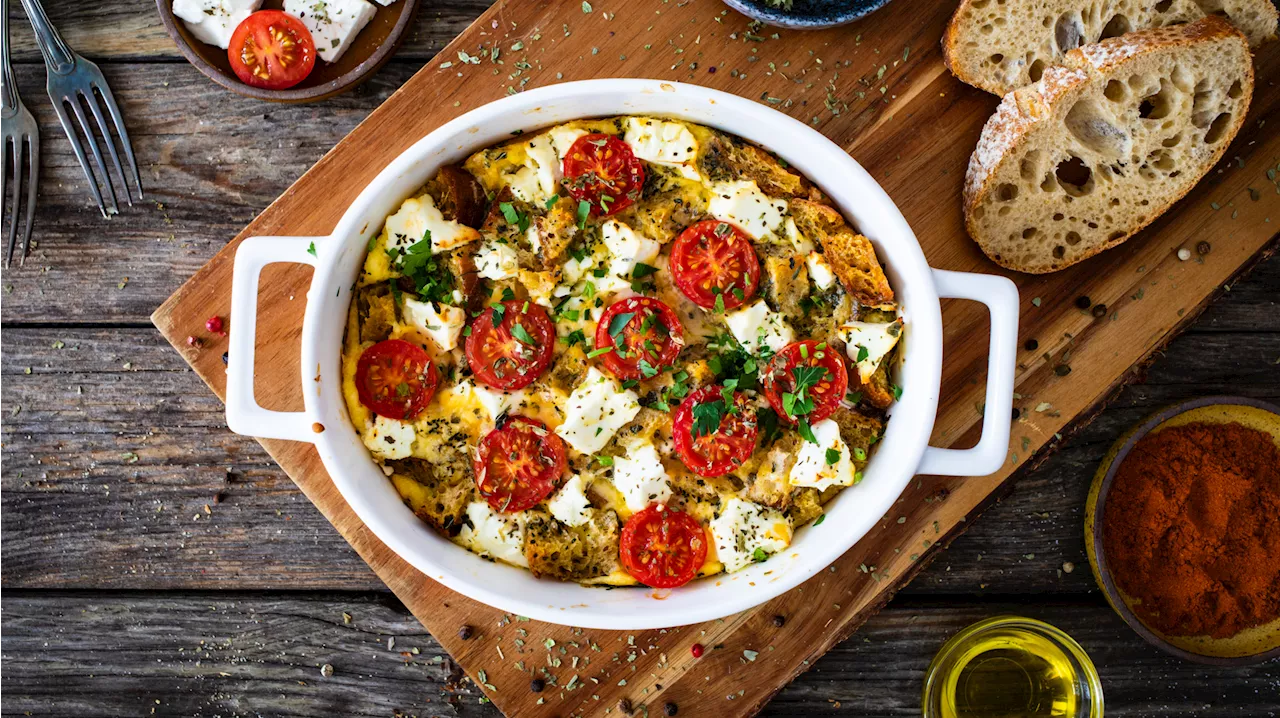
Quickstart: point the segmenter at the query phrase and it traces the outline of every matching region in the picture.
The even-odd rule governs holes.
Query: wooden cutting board
[[[759,710],[775,692],[865,621],[996,496],[1017,468],[1044,454],[1077,426],[1237,274],[1273,248],[1280,216],[1280,191],[1274,171],[1280,161],[1280,44],[1272,44],[1256,56],[1259,82],[1250,117],[1219,167],[1171,212],[1123,246],[1061,273],[1040,277],[1014,275],[1023,296],[1016,411],[1008,462],[999,474],[978,478],[918,477],[882,523],[826,572],[760,608],[710,623],[671,630],[628,633],[569,629],[502,614],[449,591],[411,568],[379,542],[345,505],[310,445],[265,440],[261,443],[349,542],[504,712],[524,716],[620,714],[620,698],[647,715],[661,715],[665,702],[677,703],[681,715],[749,715]],[[960,209],[961,184],[969,153],[998,99],[954,81],[942,65],[938,41],[953,4],[898,1],[860,23],[828,31],[804,33],[755,26],[715,1],[601,0],[546,3],[499,1],[319,162],[154,313],[153,322],[218,395],[224,395],[224,341],[203,329],[208,316],[227,315],[234,249],[246,235],[326,235],[366,182],[410,144],[451,118],[503,95],[560,81],[602,77],[651,77],[697,83],[743,95],[811,124],[850,152],[886,188],[913,227],[934,268],[1000,273],[964,234]],[[268,409],[301,408],[298,346],[310,268],[277,265],[266,272],[259,304],[258,399]],[[973,303],[946,302],[943,395],[933,439],[938,445],[971,446],[979,431],[987,340],[987,316]],[[1080,297],[1107,305],[1100,318],[1076,305]],[[534,675],[549,683],[540,695],[528,688]],[[701,660],[690,656],[694,642],[707,647]],[[463,625],[473,627],[469,641],[458,636]]]

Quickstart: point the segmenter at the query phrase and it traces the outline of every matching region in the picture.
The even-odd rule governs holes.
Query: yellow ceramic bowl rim
[[[1095,580],[1102,590],[1107,601],[1127,625],[1149,643],[1184,660],[1217,666],[1240,666],[1261,663],[1280,656],[1280,646],[1254,654],[1237,656],[1216,656],[1197,653],[1175,645],[1145,625],[1129,607],[1116,585],[1102,548],[1103,544],[1102,530],[1107,498],[1118,469],[1135,444],[1151,431],[1173,418],[1192,410],[1218,405],[1246,406],[1280,415],[1280,408],[1267,402],[1246,397],[1226,396],[1209,396],[1169,405],[1147,417],[1144,421],[1128,430],[1115,443],[1103,458],[1095,475],[1086,504],[1085,519],[1086,551]]]
[[[940,670],[952,653],[961,645],[976,636],[999,628],[1014,627],[1034,631],[1058,643],[1080,666],[1080,679],[1089,689],[1089,718],[1102,718],[1104,707],[1103,691],[1099,676],[1094,665],[1082,646],[1068,634],[1051,624],[1037,619],[1012,615],[1001,615],[978,621],[962,629],[945,642],[935,655],[927,669],[921,699],[921,710],[924,718],[941,718],[929,711],[933,692],[940,689]]]

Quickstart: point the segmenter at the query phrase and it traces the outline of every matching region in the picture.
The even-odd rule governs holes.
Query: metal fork
[[[11,266],[16,244],[21,205],[21,189],[24,183],[22,159],[25,146],[29,169],[25,178],[27,190],[25,226],[22,236],[23,252],[19,263],[23,263],[29,252],[31,230],[33,221],[39,170],[39,128],[33,117],[21,102],[10,62],[10,44],[7,7],[0,9],[0,50],[2,54],[3,75],[2,104],[0,108],[0,133],[3,137],[3,144],[0,148],[0,161],[6,155],[11,156],[12,176],[4,175],[12,188],[12,201],[5,266]]]
[[[21,0],[35,31],[35,36],[48,70],[47,89],[60,121],[86,177],[93,195],[104,217],[119,211],[114,187],[94,134],[94,125],[89,124],[83,106],[88,107],[120,177],[127,202],[132,206],[133,198],[108,124],[102,112],[103,105],[111,116],[121,145],[127,157],[140,201],[142,197],[142,188],[135,158],[120,111],[98,66],[71,50],[50,22],[38,0]],[[67,112],[70,106],[97,165],[99,178],[108,191],[111,200],[109,208],[104,202],[94,172],[87,159],[76,128]]]

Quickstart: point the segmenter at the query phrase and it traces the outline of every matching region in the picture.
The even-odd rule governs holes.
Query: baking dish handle
[[[995,472],[1002,466],[1007,455],[1010,436],[1019,308],[1018,290],[1011,280],[999,276],[934,269],[933,273],[939,296],[943,298],[962,298],[980,302],[987,306],[991,320],[985,403],[981,437],[974,447],[967,449],[951,449],[931,446],[927,447],[917,470],[919,474],[955,476],[984,476]]]
[[[244,240],[236,250],[232,287],[232,300],[226,392],[226,414],[228,426],[233,432],[257,437],[312,442],[314,434],[304,412],[283,412],[264,409],[257,403],[254,393],[254,380],[256,325],[260,274],[267,265],[284,262],[315,265],[316,258],[308,249],[325,238],[309,237],[252,237]]]

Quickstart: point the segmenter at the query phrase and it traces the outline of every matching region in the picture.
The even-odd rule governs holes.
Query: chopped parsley
[[[493,328],[497,329],[502,323],[506,312],[506,308],[503,304],[497,303],[490,304],[492,311],[492,322]]]
[[[512,202],[501,202],[499,207],[503,214],[505,220],[510,224],[516,225],[521,232],[527,231],[529,224],[529,220],[527,215],[516,210]]]
[[[536,343],[534,339],[521,324],[517,323],[512,327],[512,333],[513,337],[524,344],[532,346]]]
[[[721,400],[695,404],[692,411],[694,435],[696,437],[709,436],[716,433],[719,429],[721,421],[727,410],[727,405]]]
[[[825,461],[828,466],[832,466],[839,462],[841,454],[837,449],[829,448],[825,452]]]
[[[571,347],[578,343],[586,344],[586,338],[583,330],[578,329],[569,333],[563,340],[566,344],[566,345]]]
[[[414,282],[415,291],[423,300],[441,303],[452,304],[456,280],[446,263],[433,255],[431,251],[431,231],[427,231],[422,240],[410,246],[400,256],[400,272]]]
[[[318,256],[314,241],[310,243],[310,244],[306,252],[314,257],[318,257]]]
[[[580,230],[585,230],[586,225],[591,209],[591,203],[585,200],[579,200],[577,211],[577,225]]]
[[[752,557],[755,562],[761,562],[765,561],[768,557],[768,555],[762,547],[756,547],[752,553]]]
[[[558,195],[553,195],[546,200],[544,204],[545,208],[549,209],[553,207],[560,199],[560,195],[556,194]]]

